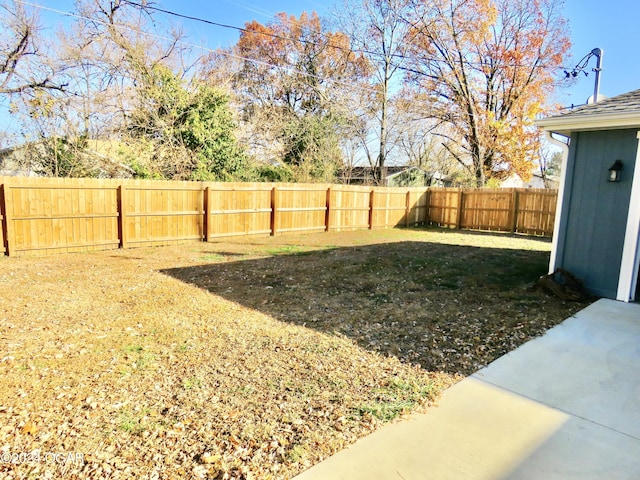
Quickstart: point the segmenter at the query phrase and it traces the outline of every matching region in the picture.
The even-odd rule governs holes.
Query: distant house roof
[[[6,148],[0,150],[0,176],[40,176],[38,173],[39,166],[29,159],[28,154],[30,149],[34,149],[32,153],[36,157],[45,157],[47,154],[42,142],[31,142]],[[126,177],[130,177],[134,175],[135,171],[129,166],[93,149],[86,148],[78,153],[78,159],[86,164],[95,176],[99,178]]]
[[[546,188],[551,189],[557,189],[559,185],[559,180],[552,177],[544,177],[538,173],[534,173],[529,181],[525,182],[518,174],[514,173],[501,182],[500,186],[503,188],[538,188],[542,189]]]
[[[20,161],[20,158],[15,158],[15,152],[20,150],[18,147],[7,147],[9,148],[0,149],[0,176],[37,176],[37,174],[27,165]]]
[[[640,127],[640,89],[594,103],[581,106],[574,109],[569,112],[539,120],[534,123],[546,130],[569,136],[572,131],[587,130],[596,130],[630,128]]]
[[[373,179],[375,169],[372,167],[359,167],[357,166],[346,169],[342,172],[342,177],[347,177],[351,179]],[[383,168],[386,174],[386,178],[392,177],[407,171],[415,169],[418,170],[418,167],[412,166],[387,166]]]

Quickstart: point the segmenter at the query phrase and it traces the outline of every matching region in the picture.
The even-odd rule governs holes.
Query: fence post
[[[368,221],[369,225],[369,229],[372,230],[373,229],[374,209],[374,202],[375,190],[372,189],[370,192],[369,201],[369,219]]]
[[[406,194],[405,216],[405,227],[408,227],[410,223],[409,218],[411,210],[411,190],[408,190]]]
[[[327,189],[326,200],[325,221],[325,231],[328,232],[330,231],[330,219],[331,197],[331,189],[329,186]]]
[[[10,196],[7,191],[9,188],[7,184],[7,180],[5,180],[1,186],[0,195],[0,214],[2,217],[2,229],[5,253],[8,257],[12,254],[13,246],[13,237],[11,211],[9,200]]]
[[[125,188],[122,184],[117,187],[117,197],[118,219],[118,235],[120,243],[120,248],[126,248],[127,244],[125,236],[125,220],[126,214],[124,206],[125,205],[124,198],[125,192]]]
[[[208,242],[210,235],[209,227],[210,223],[209,215],[210,207],[210,189],[207,185],[204,190],[203,195],[203,238],[204,242]]]
[[[463,189],[459,187],[458,192],[458,199],[457,212],[456,229],[460,229],[461,227],[462,214],[463,202]]]
[[[270,224],[271,236],[275,236],[276,234],[277,199],[277,187],[273,186],[271,193],[271,213]]]
[[[518,191],[514,188],[512,193],[511,204],[511,213],[512,217],[511,232],[515,233],[517,231],[517,227],[518,221],[517,223],[518,213]]]
[[[430,224],[430,220],[431,198],[431,188],[427,186],[426,195],[426,199],[425,212],[424,216],[423,223],[427,225]]]

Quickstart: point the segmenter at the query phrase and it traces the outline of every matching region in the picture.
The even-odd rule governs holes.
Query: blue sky
[[[203,0],[195,1],[161,0],[160,4],[161,8],[183,14],[202,18],[219,23],[241,27],[254,19],[261,23],[265,23],[274,18],[276,13],[283,12],[298,16],[304,11],[309,12],[316,11],[319,15],[328,14],[333,2],[310,0],[282,0],[278,1],[268,0]],[[233,45],[238,39],[240,33],[236,31],[185,20],[173,19],[182,23],[186,31],[191,32],[194,40],[206,38],[208,47],[215,48]]]
[[[640,21],[640,0],[611,0],[607,1],[585,0],[565,0],[565,16],[570,22],[570,36],[572,41],[573,67],[585,55],[596,47],[604,49],[600,93],[610,97],[640,88],[640,29],[637,25]],[[590,73],[588,77],[581,75],[577,83],[561,92],[560,100],[564,104],[581,104],[593,93],[594,81],[594,74]],[[591,59],[588,67],[595,67],[595,59]]]
[[[567,67],[573,67],[594,48],[604,49],[600,93],[611,97],[640,87],[640,18],[640,1],[636,0],[565,0],[564,15],[569,21],[570,35],[573,45],[571,51],[572,57]],[[263,0],[233,0],[195,1],[165,0],[161,3],[166,9],[190,15],[203,17],[213,21],[241,26],[246,22],[255,19],[263,23],[269,20],[277,12],[284,11],[298,16],[302,11],[316,11],[321,14],[327,14],[335,3],[331,1],[313,0],[281,1]],[[596,65],[594,57],[588,64],[588,76],[580,75],[574,84],[557,92],[558,101],[564,105],[583,104],[593,92],[595,75],[591,70]],[[184,27],[205,39],[207,35],[210,47],[225,46],[237,41],[237,33],[219,28],[203,26],[184,21]]]
[[[565,0],[564,15],[569,21],[570,35],[572,42],[572,57],[567,67],[573,67],[596,46],[604,50],[600,92],[611,97],[640,87],[640,31],[640,0],[612,0],[605,2],[598,0]],[[158,5],[165,9],[230,25],[241,26],[254,19],[264,23],[273,17],[275,13],[283,11],[297,16],[303,11],[316,11],[321,14],[327,14],[336,2],[329,0],[159,0]],[[238,38],[237,31],[174,18],[173,20],[181,23],[185,30],[191,34],[190,40],[196,43],[204,42],[209,49],[233,44]],[[559,101],[564,105],[581,104],[593,93],[595,58],[588,65],[589,76],[580,75],[574,84],[557,92]],[[33,0],[37,3],[62,10],[71,10],[72,0]],[[43,20],[59,22],[60,17],[42,12]]]
[[[637,25],[640,20],[640,0],[612,0],[605,2],[598,0],[565,0],[564,15],[569,21],[570,35],[572,42],[572,57],[566,66],[573,67],[594,48],[598,47],[604,50],[600,92],[611,97],[640,87],[640,29]],[[275,13],[283,11],[297,16],[303,11],[317,11],[320,15],[328,14],[336,3],[332,0],[161,0],[156,3],[162,8],[183,14],[207,19],[216,22],[240,27],[254,19],[262,23],[269,21]],[[237,41],[239,35],[237,31],[186,20],[172,18],[173,22],[179,22],[190,35],[189,41],[198,44],[202,43],[212,49],[231,45]],[[595,58],[588,65],[589,76],[580,75],[574,84],[557,92],[556,100],[564,106],[582,104],[593,93]],[[73,0],[24,0],[59,10],[72,11]],[[64,17],[42,10],[41,15],[43,26],[52,28],[65,21]]]

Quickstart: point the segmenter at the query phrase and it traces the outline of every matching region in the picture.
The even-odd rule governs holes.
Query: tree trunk
[[[387,119],[388,95],[389,71],[389,61],[385,59],[381,108],[380,136],[379,143],[379,150],[376,173],[378,177],[375,182],[381,185],[386,185],[386,172],[385,168],[386,154],[386,141]]]

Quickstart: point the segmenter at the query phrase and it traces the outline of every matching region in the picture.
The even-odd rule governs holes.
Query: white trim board
[[[616,299],[621,301],[628,302],[634,298],[638,279],[638,271],[640,267],[640,130],[637,134],[638,142],[638,148],[636,154],[635,166],[633,174],[632,187],[630,200],[621,265]]]
[[[562,218],[562,208],[564,200],[566,185],[567,169],[569,150],[569,145],[553,137],[551,131],[547,130],[545,132],[548,141],[561,148],[562,155],[561,168],[560,172],[559,187],[556,205],[556,212],[554,222],[554,228],[552,236],[552,245],[549,266],[549,275],[555,271],[558,252],[558,247],[560,234],[560,230]]]
[[[573,132],[579,131],[592,130],[623,129],[640,127],[640,114],[637,112],[629,113],[606,113],[575,115],[568,114],[536,120],[534,123],[538,126],[546,130],[550,130],[556,133],[568,136]]]

